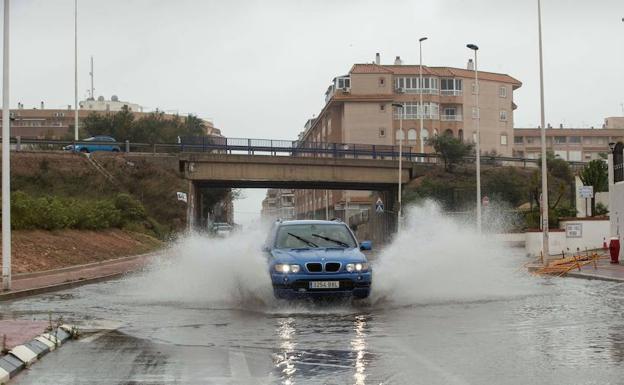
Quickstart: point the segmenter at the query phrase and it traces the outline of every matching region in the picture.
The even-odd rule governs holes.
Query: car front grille
[[[328,272],[336,272],[340,270],[341,264],[336,262],[329,262],[325,264],[325,271]]]
[[[312,273],[321,272],[322,272],[322,267],[321,263],[307,263],[306,266],[307,270]]]
[[[329,262],[325,263],[324,268],[322,264],[317,262],[306,263],[306,268],[308,272],[313,273],[329,272],[331,273],[338,272],[341,268],[341,263],[337,262]]]

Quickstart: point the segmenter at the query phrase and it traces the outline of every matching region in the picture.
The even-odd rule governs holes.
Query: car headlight
[[[298,273],[300,270],[300,266],[295,264],[275,264],[274,267],[275,271],[281,273],[285,274],[290,273]]]
[[[369,267],[369,265],[370,264],[362,262],[364,263],[350,263],[346,265],[346,268],[347,272],[359,272],[368,271]]]

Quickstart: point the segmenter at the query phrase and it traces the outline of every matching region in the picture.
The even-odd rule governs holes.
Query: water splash
[[[273,300],[270,278],[267,272],[267,262],[260,249],[267,233],[265,227],[256,227],[237,232],[226,238],[213,238],[200,234],[193,234],[182,238],[173,244],[164,252],[162,257],[155,261],[137,281],[135,287],[136,293],[145,301],[176,302],[192,305],[212,307],[241,308],[261,306]]]
[[[421,205],[407,208],[406,223],[401,233],[389,246],[382,250],[374,266],[373,288],[371,301],[378,306],[384,304],[407,305],[454,301],[474,301],[494,299],[528,294],[530,290],[525,274],[518,272],[518,260],[513,258],[514,252],[500,243],[496,242],[491,234],[477,235],[473,223],[459,221],[444,215],[434,202],[426,201]]]

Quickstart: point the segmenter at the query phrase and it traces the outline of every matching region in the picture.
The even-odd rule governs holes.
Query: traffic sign
[[[378,213],[383,213],[384,211],[384,205],[382,200],[380,199],[382,198],[378,198],[375,204],[375,211]]]
[[[579,189],[579,196],[582,198],[588,199],[589,198],[593,198],[594,194],[593,190],[593,186],[580,186]]]

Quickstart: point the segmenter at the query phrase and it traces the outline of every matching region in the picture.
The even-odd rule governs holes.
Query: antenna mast
[[[91,56],[90,65],[91,65],[90,76],[91,80],[90,97],[93,101],[94,99],[94,81],[93,62],[93,56]]]

